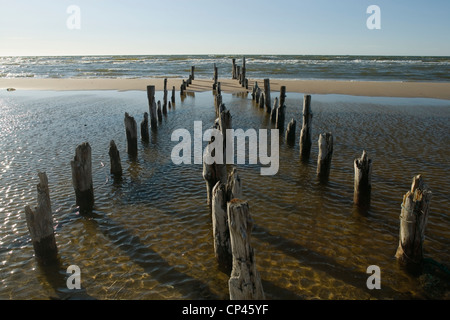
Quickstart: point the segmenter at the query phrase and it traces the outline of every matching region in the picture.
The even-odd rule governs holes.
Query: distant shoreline
[[[284,80],[272,79],[271,84],[271,91],[279,91],[281,86],[286,86],[286,92],[292,92],[310,94],[338,94],[360,96],[417,98],[430,98],[450,100],[450,82],[419,82],[377,81],[305,80]],[[5,90],[10,87],[19,90],[77,91],[100,90],[114,90],[119,91],[146,90],[147,85],[155,85],[157,91],[162,91],[164,87],[164,78],[114,79],[56,79],[2,78],[0,82],[0,89]],[[220,79],[222,91],[226,93],[232,93],[245,92],[246,90],[240,86],[238,80],[226,79]],[[212,91],[213,80],[197,79],[188,87],[188,91],[195,92]],[[168,78],[168,90],[171,91],[174,85],[177,93],[179,92],[182,78]],[[261,88],[264,79],[249,79],[249,93],[256,80]]]

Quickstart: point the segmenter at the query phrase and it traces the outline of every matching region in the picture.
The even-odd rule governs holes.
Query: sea
[[[189,74],[191,66],[195,66],[195,77],[209,79],[213,77],[213,65],[216,64],[220,77],[231,77],[231,60],[235,57],[237,65],[242,65],[243,56],[223,55],[142,55],[140,56],[66,56],[0,57],[0,78],[150,78],[154,77],[179,78],[186,78]],[[246,60],[246,69],[248,78],[295,79],[313,79],[371,81],[429,81],[440,82],[450,81],[450,57],[402,56],[333,56],[311,55],[247,55]]]

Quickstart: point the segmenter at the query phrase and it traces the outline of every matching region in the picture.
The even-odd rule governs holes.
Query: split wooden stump
[[[74,187],[76,198],[76,203],[80,210],[81,214],[91,212],[94,206],[94,196],[92,176],[92,161],[91,148],[89,143],[85,142],[77,147],[73,161],[71,161],[73,187]]]
[[[48,179],[46,173],[38,173],[40,182],[37,186],[38,199],[37,197],[38,206],[33,210],[28,206],[25,207],[25,211],[27,224],[31,237],[36,258],[43,264],[49,264],[56,263],[58,259],[57,258],[58,253],[53,226],[53,219],[48,184]]]
[[[366,207],[370,204],[371,184],[372,160],[368,158],[367,152],[364,150],[361,158],[354,160],[354,203],[361,207]]]
[[[427,224],[432,193],[428,188],[421,175],[417,175],[413,179],[411,190],[405,194],[403,200],[401,208],[400,221],[399,244],[396,254],[396,258],[401,262],[408,265],[420,265],[423,261],[423,244],[425,237],[425,229]]]
[[[214,250],[219,269],[230,276],[232,267],[232,256],[230,240],[230,234],[228,222],[227,207],[227,203],[236,198],[240,198],[242,195],[242,189],[241,180],[235,168],[234,168],[228,177],[227,185],[219,181],[215,186],[212,193],[212,210],[211,208],[212,217],[214,244]]]
[[[230,232],[230,238],[232,254],[232,270],[229,283],[230,300],[263,300],[265,297],[260,276],[256,268],[255,257],[253,249],[251,245],[251,233],[253,225],[253,221],[250,214],[248,202],[237,199],[232,199],[227,206],[228,221]]]

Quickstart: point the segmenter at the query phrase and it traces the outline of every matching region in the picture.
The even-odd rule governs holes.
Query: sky
[[[450,56],[450,0],[301,0],[167,0],[161,1],[145,0],[0,0],[0,56],[69,55],[116,55],[191,54],[262,54],[373,55]],[[366,11],[370,5],[377,5],[380,9],[379,22],[381,29],[369,29],[366,22],[372,15]],[[71,6],[79,7],[79,15],[67,9]]]

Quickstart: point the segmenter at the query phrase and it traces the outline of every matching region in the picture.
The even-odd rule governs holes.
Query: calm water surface
[[[65,296],[65,270],[70,265],[79,265],[82,275],[83,297],[102,299],[228,299],[228,276],[218,271],[214,258],[211,216],[207,204],[201,165],[173,165],[169,154],[176,143],[170,140],[174,129],[185,128],[193,132],[194,121],[203,121],[205,131],[214,121],[213,96],[211,92],[199,93],[177,101],[147,145],[139,143],[138,161],[131,161],[126,154],[126,141],[123,120],[126,111],[140,122],[148,109],[146,92],[5,92],[0,93],[0,299],[45,299]],[[433,193],[431,208],[424,247],[426,257],[447,266],[450,260],[449,204],[450,140],[450,102],[428,99],[367,98],[332,95],[326,96],[312,96],[313,136],[328,131],[334,134],[335,142],[331,174],[327,184],[320,184],[315,176],[318,147],[314,141],[310,162],[302,163],[299,158],[298,126],[296,146],[289,146],[280,138],[280,170],[275,177],[262,177],[259,165],[242,165],[238,169],[255,224],[251,240],[266,294],[269,299],[370,299],[449,298],[448,292],[424,284],[424,278],[409,274],[398,266],[394,256],[398,243],[400,205],[414,175],[421,173]],[[37,265],[25,220],[24,207],[28,204],[35,206],[39,170],[48,174],[61,265],[51,269]],[[95,217],[88,218],[78,215],[71,179],[70,163],[77,145],[85,141],[91,143],[95,194]],[[373,160],[373,186],[371,207],[365,212],[359,212],[353,205],[353,159],[360,156],[364,148]],[[250,96],[223,95],[225,104],[231,110],[234,128],[272,128],[265,113],[253,104]],[[120,183],[110,178],[108,149],[111,138],[115,140],[121,154],[124,176]],[[301,124],[302,95],[288,93],[286,123],[293,117]],[[382,273],[382,290],[368,291],[366,268],[378,264]],[[157,92],[157,99],[162,99],[162,92]]]

